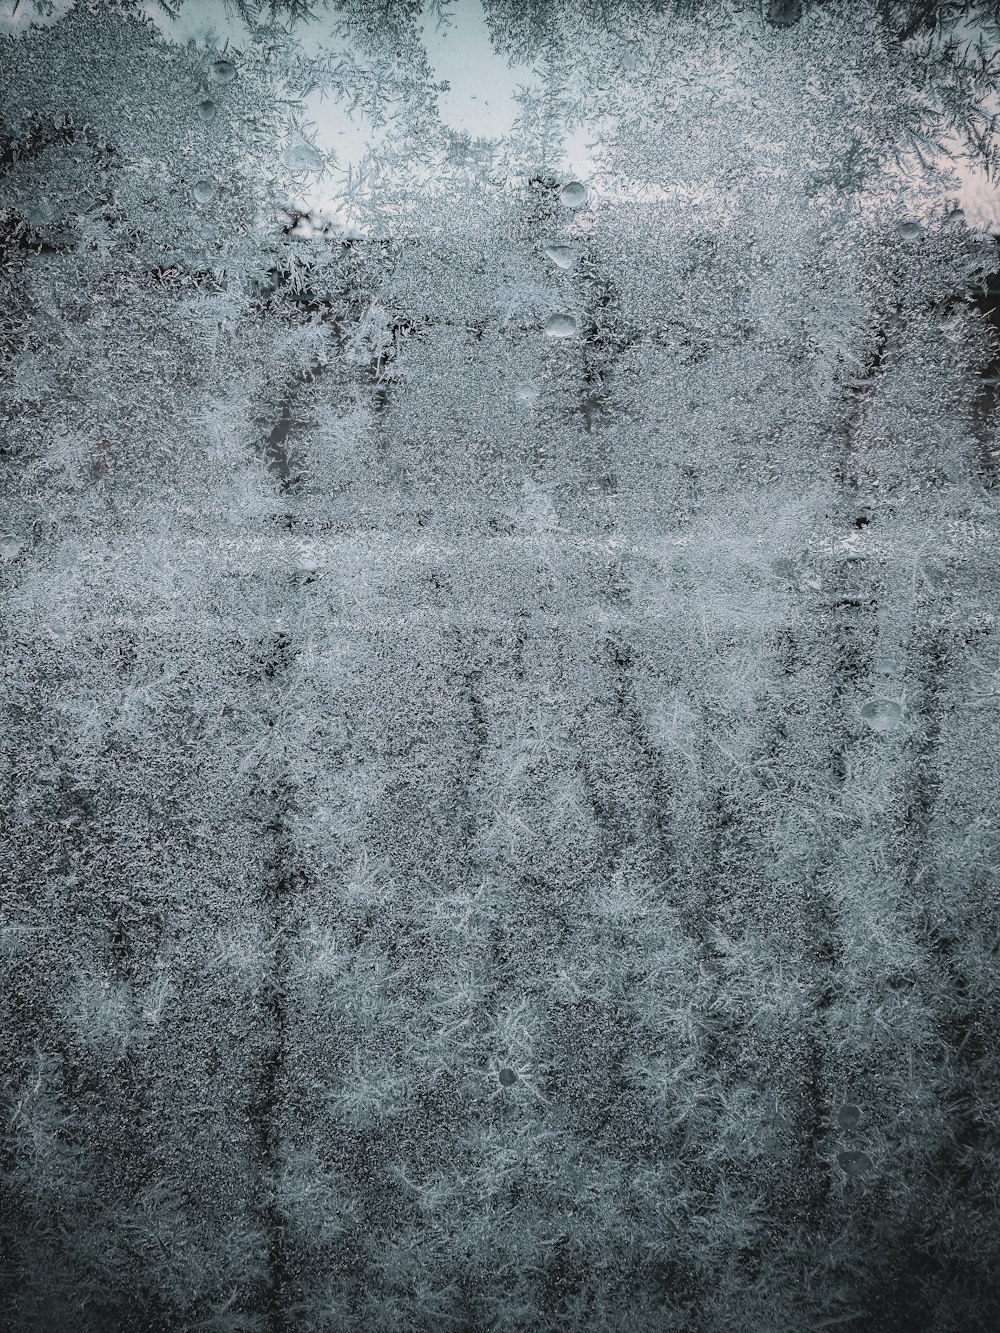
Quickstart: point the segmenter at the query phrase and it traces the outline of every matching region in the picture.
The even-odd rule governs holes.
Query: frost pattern
[[[231,4],[227,40],[173,40],[189,6],[27,3],[0,40],[0,324],[3,835],[5,1318],[15,1332],[199,1329],[223,1333],[432,1330],[962,1331],[999,1325],[996,912],[1000,558],[996,236],[969,205],[972,174],[994,170],[998,32],[990,6],[858,0],[601,5],[482,0],[496,56],[530,70],[509,135],[473,138],[445,122],[424,40],[465,1]],[[324,140],[316,97],[365,140],[350,162]]]

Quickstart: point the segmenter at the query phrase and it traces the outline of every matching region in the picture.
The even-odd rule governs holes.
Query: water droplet
[[[209,99],[205,99],[198,103],[198,115],[201,120],[207,122],[213,120],[217,113],[217,108],[215,103]]]
[[[898,727],[902,719],[902,706],[896,701],[884,698],[877,698],[869,701],[862,706],[860,714],[866,723],[876,732],[888,732]]]
[[[566,208],[577,209],[581,208],[587,203],[587,191],[583,184],[577,181],[570,181],[563,186],[560,193],[560,201]]]
[[[898,228],[899,234],[904,241],[910,242],[919,240],[923,235],[923,228],[918,222],[910,220],[901,223]]]
[[[222,86],[227,86],[233,83],[236,77],[236,66],[230,61],[223,58],[214,62],[210,68],[210,76],[214,82]]]
[[[545,246],[544,251],[547,258],[562,270],[569,270],[574,266],[579,258],[579,251],[577,247],[570,245],[553,243]]]
[[[849,1178],[853,1179],[865,1174],[872,1168],[872,1161],[868,1155],[859,1151],[848,1151],[839,1153],[837,1159],[839,1164]]]
[[[547,336],[555,338],[567,338],[576,336],[578,329],[575,316],[564,313],[559,313],[548,316],[543,329]]]
[[[41,196],[33,204],[29,203],[22,206],[22,214],[33,227],[44,227],[53,223],[56,219],[58,214],[49,196]]]
[[[199,204],[206,204],[212,201],[215,197],[217,193],[217,188],[213,182],[204,179],[196,182],[192,188],[192,192],[195,199]]]
[[[801,0],[770,0],[767,17],[770,24],[780,28],[789,28],[795,26],[799,21],[802,15],[802,5]]]
[[[285,149],[282,158],[285,164],[290,170],[298,172],[318,172],[323,170],[325,164],[321,155],[310,145],[306,143],[298,143]]]
[[[948,579],[947,567],[938,561],[929,558],[922,561],[921,570],[924,578],[930,586],[937,589],[943,587]]]
[[[527,406],[534,406],[537,402],[540,395],[540,391],[538,385],[532,382],[525,382],[517,385],[515,391],[515,397],[516,401]]]
[[[837,1120],[840,1127],[846,1130],[851,1131],[855,1130],[859,1125],[861,1118],[861,1111],[858,1106],[851,1104],[845,1104],[838,1109],[837,1116]]]
[[[22,548],[22,544],[20,540],[12,534],[0,534],[0,557],[7,559],[14,559],[20,552]]]
[[[517,1075],[512,1069],[506,1068],[502,1068],[498,1074],[498,1080],[502,1086],[507,1087],[513,1086],[517,1081]]]
[[[910,989],[915,985],[915,979],[913,975],[901,971],[888,974],[886,978],[886,984],[891,988],[895,990]]]

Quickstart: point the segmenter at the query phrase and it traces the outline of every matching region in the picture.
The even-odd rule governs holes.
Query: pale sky
[[[519,110],[516,95],[519,86],[537,85],[537,76],[529,66],[512,67],[492,48],[481,0],[456,0],[445,9],[447,21],[439,25],[426,10],[421,19],[420,30],[436,83],[447,82],[450,88],[438,96],[439,113],[445,126],[474,138],[500,138],[510,133]],[[381,135],[360,111],[351,115],[334,98],[315,93],[304,99],[304,119],[320,151],[334,154],[338,167],[332,175],[303,177],[296,201],[304,207],[337,214],[338,178],[359,165],[367,149],[377,146]],[[166,36],[177,42],[229,41],[239,47],[250,38],[245,25],[227,16],[223,0],[199,0],[186,4],[177,20],[170,20],[154,2],[147,4],[147,12]],[[305,54],[319,54],[325,40],[323,19],[301,25],[296,32]],[[591,167],[582,134],[565,138],[569,168],[578,174]]]
[[[510,132],[518,112],[517,88],[538,86],[539,74],[528,66],[511,67],[492,47],[480,0],[455,0],[445,8],[448,22],[439,26],[426,10],[420,22],[425,48],[437,82],[448,81],[449,90],[438,95],[439,115],[446,126],[475,138],[501,138]],[[334,154],[338,168],[325,176],[303,175],[295,202],[307,208],[336,214],[339,177],[360,163],[367,149],[378,145],[379,133],[359,112],[351,116],[334,98],[313,94],[305,100],[305,119],[321,152]],[[245,25],[227,11],[224,0],[187,0],[176,19],[169,18],[154,0],[148,0],[145,11],[169,40],[182,43],[247,45],[251,37]],[[980,173],[961,167],[962,186],[959,199],[970,225],[1000,233],[1000,190]],[[569,172],[586,181],[595,168],[588,141],[595,136],[595,128],[564,135],[565,159]],[[31,20],[40,21],[33,0],[3,0],[0,4],[0,32],[23,31]],[[299,26],[297,33],[305,53],[318,54],[324,40],[324,26],[322,19]],[[56,0],[51,22],[72,7],[73,0]]]
[[[451,25],[438,27],[426,11],[420,23],[426,51],[437,81],[448,81],[451,90],[440,95],[439,108],[442,120],[452,129],[470,134],[474,138],[496,138],[510,133],[518,111],[515,94],[519,85],[538,84],[530,67],[512,67],[493,49],[480,0],[458,0],[447,9]]]

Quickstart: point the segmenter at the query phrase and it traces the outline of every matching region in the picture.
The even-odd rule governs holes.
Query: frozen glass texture
[[[0,1327],[26,1333],[992,1333],[1000,1328],[1000,251],[1000,30],[992,0],[10,0],[0,6],[0,1195]]]

